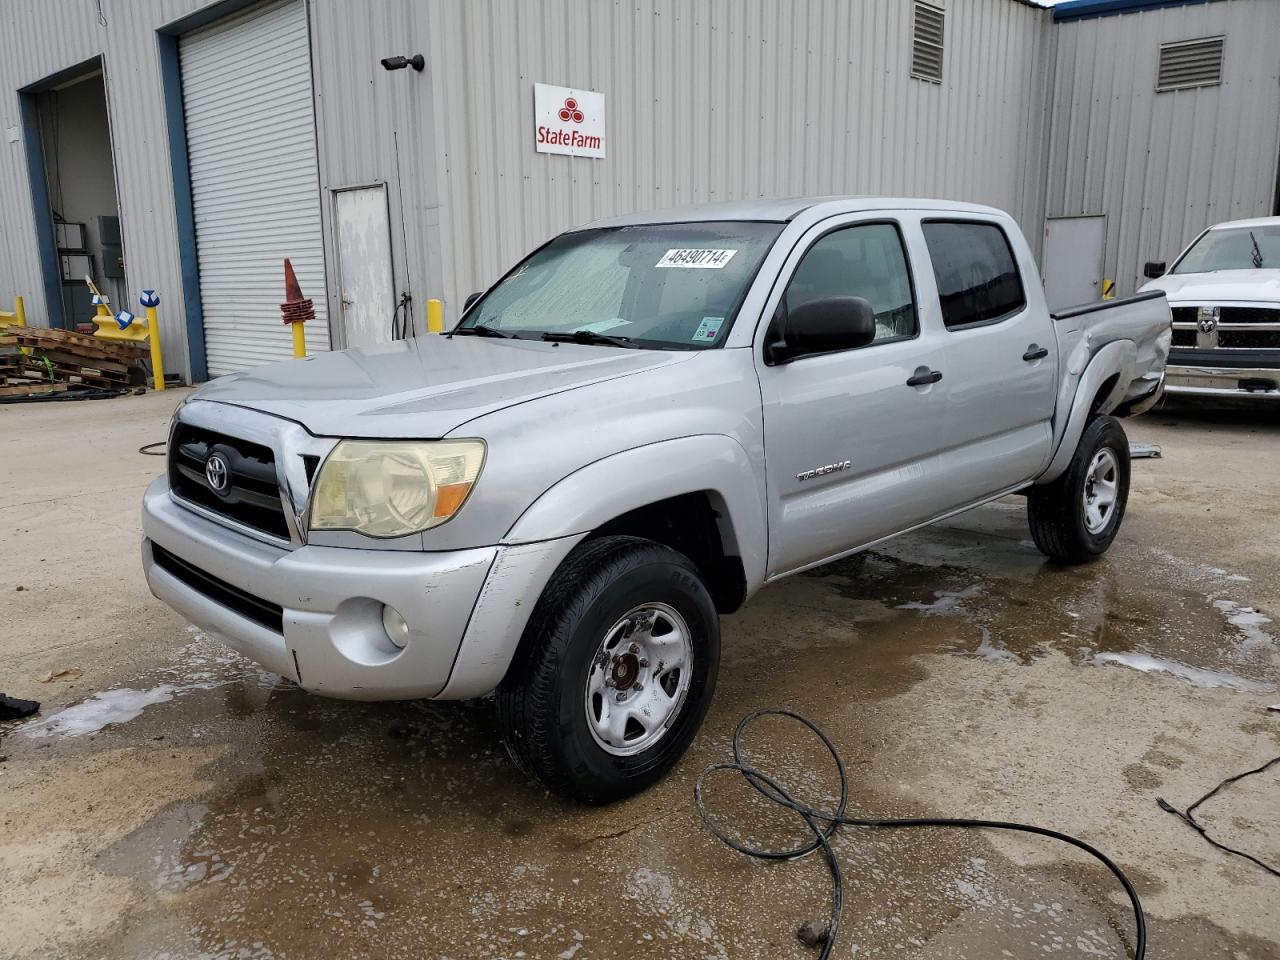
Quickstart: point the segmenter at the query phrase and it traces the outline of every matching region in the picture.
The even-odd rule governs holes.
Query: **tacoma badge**
[[[851,467],[851,461],[847,460],[830,464],[796,474],[797,481],[804,481],[812,478],[846,470]]]

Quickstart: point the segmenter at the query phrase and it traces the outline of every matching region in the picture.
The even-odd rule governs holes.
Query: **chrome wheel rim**
[[[663,603],[645,603],[627,612],[606,633],[591,663],[586,685],[584,703],[588,727],[598,746],[614,756],[629,756],[647,750],[663,738],[679,715],[690,687],[693,658],[691,634],[687,622],[677,610]]]
[[[1091,461],[1085,478],[1083,500],[1085,526],[1089,533],[1098,534],[1104,530],[1112,518],[1118,498],[1118,462],[1114,453],[1110,448],[1104,448],[1096,453]]]

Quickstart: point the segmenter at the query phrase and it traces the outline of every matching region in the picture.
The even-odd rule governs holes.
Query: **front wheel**
[[[1118,532],[1126,507],[1130,481],[1129,442],[1119,421],[1112,417],[1098,417],[1088,423],[1067,469],[1060,477],[1049,483],[1032,487],[1027,496],[1029,524],[1036,546],[1051,559],[1076,565],[1096,559],[1108,549]]]
[[[664,545],[634,537],[605,537],[580,544],[562,563],[540,598],[497,697],[501,730],[512,758],[556,794],[585,802],[602,803],[634,793],[654,783],[681,757],[700,726],[712,698],[719,662],[719,626],[714,604],[694,563]]]

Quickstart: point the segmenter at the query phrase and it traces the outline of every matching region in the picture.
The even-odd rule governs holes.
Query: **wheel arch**
[[[1048,466],[1035,483],[1039,484],[1054,481],[1066,470],[1088,422],[1092,417],[1109,414],[1124,398],[1125,392],[1132,379],[1137,347],[1130,339],[1110,343],[1101,348],[1080,374],[1057,448]]]
[[[752,463],[745,449],[733,438],[723,435],[696,435],[637,447],[600,459],[572,473],[543,493],[516,521],[502,541],[507,544],[527,543],[570,535],[598,536],[620,534],[648,537],[687,554],[698,563],[736,558],[738,585],[717,598],[717,606],[734,608],[763,583],[767,549],[767,524],[760,468]],[[741,593],[735,602],[729,596],[734,591]]]

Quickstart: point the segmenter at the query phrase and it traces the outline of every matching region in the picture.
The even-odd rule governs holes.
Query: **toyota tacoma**
[[[1049,314],[1029,245],[1010,216],[987,207],[928,199],[827,198],[733,203],[626,216],[566,232],[540,247],[469,304],[451,332],[314,356],[225,377],[202,386],[174,413],[166,472],[145,492],[143,562],[154,595],[270,670],[319,695],[360,699],[475,698],[494,692],[503,736],[514,760],[556,793],[590,802],[604,802],[652,784],[684,753],[709,708],[720,658],[719,615],[734,611],[765,585],[1011,493],[1025,494],[1034,543],[1061,563],[1089,562],[1107,550],[1122,523],[1129,486],[1129,446],[1118,418],[1141,412],[1159,399],[1171,334],[1169,308],[1160,292]]]

